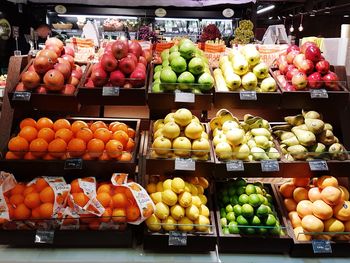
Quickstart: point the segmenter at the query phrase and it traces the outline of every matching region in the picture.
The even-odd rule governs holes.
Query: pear
[[[295,160],[291,154],[287,154],[286,153],[285,158],[287,161],[292,161],[290,162],[294,161],[295,161]]]
[[[263,119],[259,119],[257,120],[249,126],[249,129],[262,128],[264,124],[263,121]]]
[[[287,139],[281,141],[281,143],[287,145],[287,146],[291,146],[300,144],[300,143],[296,136],[293,133],[293,137],[291,137]]]
[[[251,149],[251,153],[253,157],[253,159],[257,161],[262,160],[268,160],[269,158],[264,149],[258,147],[254,147],[252,148]]]
[[[321,143],[318,143],[314,145],[309,148],[310,152],[310,154],[314,156],[315,158],[318,157],[322,156],[322,155],[325,151],[326,150],[326,146],[325,145]]]
[[[262,121],[262,128],[268,129],[268,131],[271,127],[268,121],[264,119]]]
[[[274,159],[275,160],[280,159],[280,154],[276,148],[272,147],[268,149],[267,154],[270,159]]]
[[[332,144],[335,143],[335,136],[334,136],[332,131],[330,130],[325,130],[321,132],[318,136],[318,141],[322,143],[327,146]]]
[[[231,112],[225,109],[222,109],[218,111],[216,115],[216,116],[220,118],[219,119],[222,126],[225,123],[223,122],[230,121],[234,121],[238,123],[239,125],[239,120],[235,117],[233,116]]]
[[[309,131],[308,126],[307,128],[306,124],[301,124],[303,125],[299,125],[292,128],[291,130],[293,133],[293,130],[298,129],[302,130]]]
[[[229,89],[230,90],[235,91],[239,89],[242,83],[241,77],[239,75],[232,72],[230,74],[226,74],[225,76],[225,80],[226,84]]]
[[[251,150],[252,148],[257,146],[255,141],[252,137],[252,139],[248,140],[247,145],[248,145]]]
[[[348,159],[347,153],[346,152],[343,146],[344,145],[342,145],[338,143],[334,143],[329,147],[328,151],[333,159],[341,160],[345,160]]]
[[[297,138],[301,145],[306,146],[310,146],[315,144],[316,142],[316,137],[312,132],[299,129],[294,129],[293,132]]]
[[[219,60],[219,67],[222,68],[222,66],[225,64],[223,63],[230,62],[229,57],[227,56],[221,56]]]
[[[248,157],[250,153],[250,147],[246,144],[242,144],[242,145],[235,147],[233,151],[233,158],[236,159],[244,160],[244,159],[248,158]]]
[[[322,117],[318,112],[314,111],[306,111],[302,110],[302,114],[306,120],[306,118],[318,119],[322,119]]]
[[[333,131],[333,128],[331,124],[327,123],[325,123],[324,126],[324,130],[329,130]]]
[[[324,129],[325,124],[324,123],[322,120],[318,119],[305,118],[305,125],[307,126],[308,130],[314,133],[314,134],[318,134],[322,132]]]
[[[286,132],[284,131],[279,138],[283,141],[284,140],[286,140],[295,136],[293,132]]]
[[[300,125],[304,123],[304,118],[300,113],[299,115],[293,116],[288,116],[283,119],[287,122],[287,123],[291,125],[296,126]]]
[[[222,69],[216,68],[218,69],[215,69],[213,73],[214,73],[214,77],[217,90],[217,91],[224,92],[229,91],[228,87],[227,87],[225,79],[221,70]]]
[[[251,130],[252,135],[255,136],[261,135],[262,136],[270,137],[271,135],[270,131],[265,128],[255,128]]]
[[[270,147],[269,140],[266,136],[260,135],[254,137],[254,141],[256,142],[256,146],[263,149],[266,149]]]
[[[209,123],[210,128],[213,132],[215,129],[216,128],[221,128],[222,126],[220,120],[220,118],[218,117],[214,117],[214,119],[213,117]]]
[[[295,145],[287,148],[288,153],[291,154],[291,155],[294,159],[301,160],[305,159],[307,157],[307,153],[308,151],[304,146],[300,145]]]
[[[281,130],[282,131],[289,131],[291,130],[293,126],[289,124],[285,124],[281,125],[276,125],[271,128],[273,131]]]

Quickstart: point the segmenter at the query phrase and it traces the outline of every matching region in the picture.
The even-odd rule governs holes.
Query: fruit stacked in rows
[[[221,160],[226,160],[237,159],[247,161],[256,161],[272,159],[279,159],[280,155],[274,144],[270,129],[270,124],[265,119],[247,114],[244,117],[244,121],[240,123],[237,118],[232,115],[232,113],[225,109],[222,109],[217,112],[216,116],[210,122],[210,126],[212,133],[216,156]]]
[[[31,66],[21,76],[21,81],[16,87],[15,91],[33,91],[38,93],[45,94],[48,92],[56,92],[69,95],[75,94],[74,93],[83,73],[81,67],[74,64],[74,51],[72,48],[64,46],[62,41],[56,38],[49,38],[45,43],[45,47],[43,50],[39,51]]]
[[[157,176],[152,176],[150,182],[147,186],[146,189],[156,206],[156,209],[154,214],[146,220],[147,227],[152,231],[161,231],[161,229],[168,231],[173,231],[178,230],[184,232],[196,231],[207,232],[210,230],[210,212],[207,206],[207,198],[204,193],[205,189],[207,189],[209,185],[208,181],[202,177],[194,177],[189,180],[184,181],[182,178],[176,177],[172,179],[161,178]]]
[[[218,201],[220,210],[220,222],[224,234],[269,234],[280,235],[282,232],[278,217],[274,209],[273,200],[267,188],[263,186],[263,184],[258,182],[253,184],[247,182],[243,179],[239,179],[235,180],[231,180],[223,185],[221,185],[217,192],[219,193]]]
[[[323,176],[319,178],[314,178],[310,183],[310,178],[295,178],[290,182],[285,183],[280,186],[279,191],[284,198],[284,205],[289,213],[288,216],[293,227],[295,236],[297,240],[306,241],[313,239],[330,239],[334,237],[337,239],[349,239],[349,235],[334,235],[330,233],[311,235],[304,234],[304,232],[339,232],[350,232],[350,211],[349,192],[345,187],[340,185],[337,179],[331,176]]]
[[[50,160],[57,159],[75,158],[80,157],[86,160],[108,160],[115,159],[123,161],[130,161],[132,158],[132,153],[134,146],[135,130],[129,127],[124,123],[116,121],[108,124],[102,121],[88,122],[80,120],[70,121],[66,119],[58,119],[54,122],[45,116],[37,120],[30,118],[23,119],[20,123],[20,130],[16,136],[11,138],[8,143],[8,151],[6,154],[6,159],[25,159],[29,160],[38,159]]]
[[[268,67],[266,63],[260,61],[260,55],[255,46],[250,44],[243,47],[240,51],[236,50],[232,50],[228,56],[221,56],[219,62],[219,68],[214,70],[214,74],[216,85],[218,91],[237,91],[244,90],[262,92],[273,92],[277,90],[277,85],[274,79],[270,76]]]
[[[105,49],[104,53],[100,58],[98,63],[93,65],[92,68],[91,73],[85,84],[85,86],[90,88],[97,87],[109,86],[125,88],[139,88],[145,86],[146,76],[146,68],[152,57],[148,52],[142,50],[141,46],[137,41],[117,40],[116,41],[109,43]]]
[[[203,51],[197,48],[191,40],[187,39],[183,39],[176,45],[175,45],[169,49],[164,50],[161,54],[162,60],[162,65],[157,65],[154,69],[152,92],[156,92],[173,91],[177,89],[183,91],[190,91],[197,93],[207,92],[211,90],[214,84],[214,80],[211,74],[207,58],[203,56]]]
[[[193,115],[189,110],[182,108],[173,113],[169,113],[164,119],[159,119],[153,123],[153,139],[151,156],[159,158],[170,158],[174,157],[187,158],[191,157],[197,159],[206,160],[209,158],[210,146],[208,135],[205,130],[205,128],[200,122],[197,117]]]
[[[315,111],[307,111],[309,112],[301,111],[303,113],[295,116],[289,116],[285,117],[286,125],[279,125],[272,127],[275,135],[279,137],[282,150],[288,160],[292,161],[295,160],[302,160],[316,158],[316,159],[329,158],[339,160],[344,160],[348,158],[346,151],[343,145],[339,143],[339,139],[333,134],[333,129],[332,125],[323,121],[321,114]]]
[[[277,61],[278,70],[274,72],[276,77],[282,86],[283,90],[288,91],[315,89],[324,88],[331,91],[336,91],[341,90],[338,76],[330,70],[330,63],[321,55],[321,51],[315,43],[311,42],[305,42],[300,48],[295,45],[288,47],[287,52],[280,55]]]

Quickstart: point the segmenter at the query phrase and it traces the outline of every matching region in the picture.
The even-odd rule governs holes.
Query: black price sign
[[[118,87],[103,87],[102,92],[102,96],[119,96],[120,92],[120,88]]]
[[[35,237],[35,243],[48,244],[53,244],[54,238],[54,230],[42,230],[38,229],[36,232]]]
[[[311,99],[324,98],[328,99],[328,92],[324,89],[314,89],[310,90],[310,93]]]
[[[64,168],[66,170],[77,170],[82,169],[83,164],[83,160],[80,158],[71,158],[73,159],[68,159],[65,161]]]
[[[319,253],[326,254],[324,253],[330,254],[332,253],[332,249],[331,244],[329,240],[312,240],[312,245],[314,254],[321,254]]]
[[[187,234],[183,232],[174,231],[170,231],[169,233],[169,237],[168,244],[170,246],[186,246],[187,244]]]
[[[234,160],[226,163],[226,167],[228,172],[235,171],[244,171],[244,166],[243,161],[239,160]]]
[[[256,91],[241,91],[240,94],[240,100],[250,100],[255,101],[257,100],[257,96]]]
[[[311,171],[326,171],[330,170],[328,168],[327,162],[323,160],[312,160],[310,161],[309,162],[309,166]]]
[[[30,101],[31,95],[31,93],[29,92],[14,92],[12,99],[14,101]]]
[[[281,169],[279,169],[279,164],[277,160],[262,160],[261,163],[262,172],[277,172]]]
[[[186,159],[176,158],[175,161],[175,170],[191,171],[195,171],[195,161],[191,159]]]

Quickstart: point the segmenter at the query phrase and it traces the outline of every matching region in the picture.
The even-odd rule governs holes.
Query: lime
[[[232,212],[233,212],[233,206],[230,204],[228,204],[225,209],[225,210],[227,213]]]
[[[263,204],[265,200],[265,197],[261,194],[257,194],[260,200],[261,204]],[[267,200],[267,199],[266,198],[266,200]]]
[[[254,185],[252,184],[248,184],[246,187],[245,191],[247,195],[255,194],[256,193],[256,189]]]
[[[264,227],[261,227],[257,229],[257,232],[262,235],[267,234],[268,233],[268,229]]]
[[[236,188],[232,186],[230,188],[229,186],[228,195],[230,196],[234,196],[236,193]]]
[[[241,194],[239,197],[238,202],[240,205],[247,204],[249,201],[249,196],[245,194]]]
[[[244,229],[244,232],[249,235],[251,235],[255,234],[255,229],[251,227],[248,227]]]
[[[234,204],[233,211],[234,212],[236,216],[238,216],[242,214],[242,209],[241,205],[237,204],[235,206]]]
[[[230,198],[230,203],[234,205],[238,204],[238,197],[239,196],[235,195],[231,197]]]
[[[229,229],[228,227],[223,227],[223,234],[226,235],[230,234]]]
[[[246,186],[247,184],[245,180],[241,178],[238,178],[236,181],[236,185],[239,186]]]
[[[273,202],[273,197],[269,194],[268,193],[264,196],[267,198],[268,202],[272,204]]]
[[[253,206],[253,207],[257,207],[260,206],[261,202],[261,201],[258,195],[256,194],[252,194],[250,195],[249,196],[249,204]]]
[[[222,195],[225,196],[226,195],[227,197],[228,193],[228,189],[227,188],[223,188],[225,189],[222,189]]]
[[[260,205],[256,211],[256,215],[261,218],[262,217],[266,217],[268,215],[269,209],[268,211],[268,206],[267,206],[263,204],[261,205]]]
[[[267,205],[268,213],[269,214],[273,214],[273,212],[270,205]]]
[[[241,186],[237,188],[236,193],[238,195],[246,194],[245,193],[245,186]]]
[[[265,224],[268,226],[275,226],[277,221],[276,220],[275,216],[271,214],[268,214]]]
[[[283,234],[281,227],[276,225],[274,228],[270,229],[270,233],[273,235],[279,235]]]
[[[223,197],[222,201],[224,204],[228,204],[230,201],[230,199],[228,195],[226,195],[224,196]]]
[[[242,215],[245,217],[253,217],[254,215],[254,208],[249,204],[243,204],[242,207]]]
[[[239,234],[240,231],[239,230],[237,222],[232,221],[232,222],[229,223],[228,227],[230,234]]]
[[[249,223],[245,217],[241,215],[237,217],[236,221],[238,224],[239,225],[249,225]]]
[[[251,224],[254,225],[260,225],[261,223],[261,219],[260,221],[259,217],[255,216],[254,215],[251,221]]]
[[[222,218],[226,218],[226,212],[224,208],[223,207],[220,211],[220,217]],[[222,209],[223,209],[223,210],[222,211]]]
[[[235,221],[236,217],[235,219],[235,215],[234,212],[229,212],[228,214],[227,212],[226,219],[230,222]]]
[[[221,218],[220,221],[221,226],[227,226],[227,219],[225,218]]]

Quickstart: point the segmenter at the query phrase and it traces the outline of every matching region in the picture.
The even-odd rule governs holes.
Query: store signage
[[[330,254],[332,253],[332,249],[331,244],[329,240],[312,240],[312,245],[314,254],[320,254],[318,253],[326,254],[324,253]]]
[[[14,92],[12,99],[14,101],[30,101],[31,95],[31,93],[29,92]]]
[[[54,9],[55,9],[55,11],[59,14],[63,14],[67,12],[67,10],[65,6],[61,5],[56,5]]]
[[[169,236],[168,245],[171,246],[186,246],[187,244],[187,234],[185,232],[171,231],[169,232]]]
[[[262,172],[277,172],[281,169],[279,169],[279,164],[277,160],[262,160],[261,162],[261,166]]]
[[[328,92],[324,89],[314,89],[310,90],[310,95],[312,99],[323,98],[328,98]]]
[[[65,160],[64,167],[65,170],[77,170],[82,169],[83,165],[83,160],[80,158],[73,158]]]
[[[191,103],[195,103],[195,94],[193,93],[177,92],[175,94],[175,102]]]
[[[244,166],[243,161],[239,160],[234,160],[226,163],[226,168],[228,172],[235,171],[244,171]]]
[[[234,13],[234,10],[230,8],[225,8],[227,9],[224,9],[222,13],[224,17],[229,18],[233,17]]]
[[[310,160],[309,162],[309,166],[311,171],[326,171],[330,170],[328,168],[327,162],[323,160]]]
[[[257,100],[257,96],[256,91],[240,91],[240,100],[250,100],[255,101]]]
[[[102,92],[102,96],[119,96],[120,92],[120,88],[118,87],[103,87]]]
[[[167,13],[165,9],[163,8],[157,8],[155,11],[155,15],[158,17],[162,17],[166,16]]]
[[[42,230],[39,229],[36,231],[35,238],[34,242],[36,243],[47,244],[53,244],[54,238],[54,230]]]
[[[189,158],[189,159],[176,158],[175,161],[175,170],[190,171],[195,171],[195,161]]]

